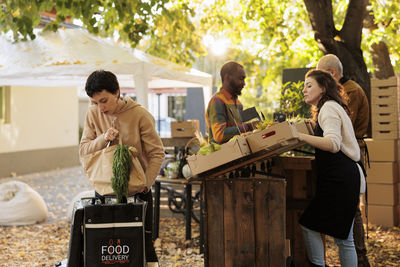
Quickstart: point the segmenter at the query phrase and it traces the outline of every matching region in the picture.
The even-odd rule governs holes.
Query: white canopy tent
[[[204,88],[204,100],[206,104],[211,97],[212,75],[184,67],[147,54],[141,51],[111,40],[94,36],[82,29],[60,29],[56,32],[44,32],[38,31],[36,39],[32,41],[20,42],[15,43],[11,42],[11,35],[0,35],[0,85],[41,86],[75,86],[83,88],[88,75],[98,69],[110,70],[117,75],[121,87],[131,87],[135,88],[137,99],[143,106],[148,107],[148,88],[200,87]]]

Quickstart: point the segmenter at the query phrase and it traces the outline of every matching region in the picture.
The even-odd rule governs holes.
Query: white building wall
[[[148,105],[148,109],[149,111],[154,117],[156,120],[158,117],[158,100],[159,96],[157,94],[151,93],[149,95]],[[165,94],[165,93],[160,95],[160,116],[161,118],[165,118],[168,117],[168,95],[171,95],[169,94]]]
[[[78,104],[77,89],[74,87],[59,87],[55,88],[49,87],[34,87],[12,86],[10,90],[10,123],[0,125],[0,153],[14,152],[27,150],[44,149],[63,147],[78,145]]]

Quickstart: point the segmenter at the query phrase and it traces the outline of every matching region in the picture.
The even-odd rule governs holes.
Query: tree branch
[[[339,34],[340,39],[349,46],[350,49],[358,48],[361,46],[362,34],[363,21],[366,14],[367,14],[366,9],[366,4],[367,4],[365,0],[350,0],[347,11],[343,26]]]
[[[314,33],[314,37],[318,44],[320,48],[323,52],[335,50],[336,44],[334,38],[338,32],[334,25],[332,5],[332,0],[317,0],[319,1],[311,0],[303,0],[305,4]]]

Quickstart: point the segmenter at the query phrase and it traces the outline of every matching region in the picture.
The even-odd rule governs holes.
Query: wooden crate
[[[285,266],[285,188],[286,184],[284,179],[262,178],[231,178],[219,177],[217,178],[205,178],[203,191],[205,200],[204,221],[205,253],[204,260],[205,266],[261,266]]]

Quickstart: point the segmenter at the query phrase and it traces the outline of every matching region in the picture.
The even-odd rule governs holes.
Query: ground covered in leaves
[[[57,262],[66,258],[68,252],[70,224],[69,219],[69,207],[73,202],[72,200],[78,193],[92,189],[83,174],[81,167],[74,167],[46,172],[0,179],[0,182],[15,180],[27,183],[43,197],[49,209],[49,216],[44,223],[27,226],[16,226],[10,227],[0,226],[0,267],[34,267],[39,266],[52,267]],[[183,215],[176,218],[165,216],[160,219],[160,235],[155,244],[161,267],[171,267],[188,266],[193,267],[204,266],[203,256],[199,250],[199,227],[198,223],[192,223],[192,233],[193,241],[185,242],[185,231]],[[368,256],[372,266],[400,266],[400,229],[396,227],[392,228],[383,228],[369,225],[369,238],[367,242]],[[327,236],[327,263],[331,266],[340,266],[337,249],[332,239]]]
[[[16,226],[8,227],[0,226],[0,266],[15,267],[35,267],[39,266],[48,267],[53,266],[59,261],[66,258],[68,252],[70,223],[65,221],[60,222],[39,224],[28,226]],[[160,218],[160,236],[155,243],[156,251],[159,258],[160,266],[190,266],[195,267],[200,266],[204,266],[203,257],[199,250],[199,229],[198,224],[192,224],[192,234],[193,240],[189,242],[184,240],[185,234],[184,220],[173,218]]]
[[[69,234],[70,224],[65,221],[60,221],[55,223],[13,227],[0,227],[1,236],[0,243],[0,266],[15,267],[54,266],[55,263],[62,259],[66,258],[68,250]],[[193,241],[189,242],[184,240],[185,233],[184,220],[175,218],[161,218],[160,225],[160,238],[156,240],[155,244],[157,253],[159,257],[160,266],[188,266],[195,267],[204,265],[203,260],[203,255],[199,253],[199,229],[198,224],[193,224]],[[368,254],[371,266],[399,266],[400,260],[400,229],[396,227],[387,229],[369,225]],[[330,238],[327,238],[327,263],[331,266],[340,266],[336,246]]]
[[[385,267],[388,266],[400,266],[400,228],[396,227],[390,228],[386,228],[373,225],[368,225],[368,239],[366,239],[367,251],[367,255],[370,263],[372,267],[379,266]],[[327,264],[330,266],[340,266],[340,263],[337,248],[333,240],[333,238],[327,237],[326,241],[327,251]]]

